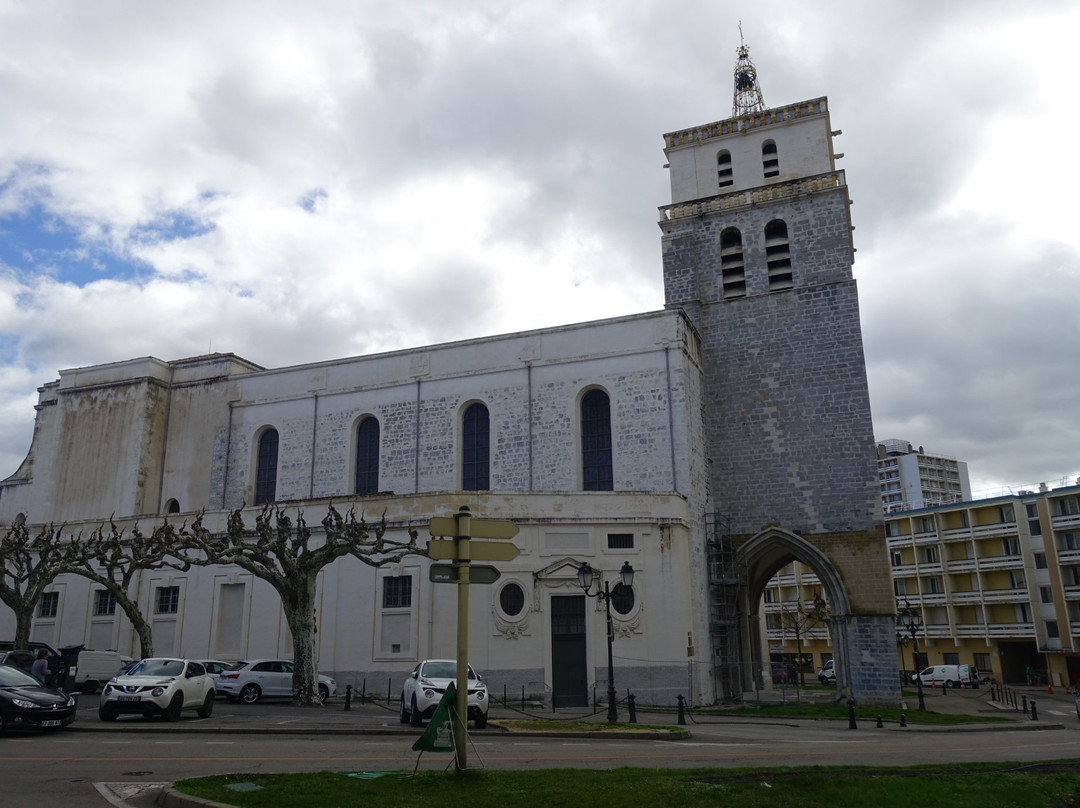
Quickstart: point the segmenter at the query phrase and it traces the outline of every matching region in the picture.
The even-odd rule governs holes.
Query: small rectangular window
[[[1046,623],[1046,627],[1047,637],[1051,639],[1056,639],[1060,638],[1059,626],[1056,620],[1048,620]]]
[[[886,522],[886,533],[887,537],[898,537],[900,534],[900,530],[898,522]]]
[[[898,567],[903,565],[903,555],[902,551],[895,550],[891,552],[891,562],[893,567]]]
[[[1046,554],[1041,552],[1033,554],[1035,566],[1036,569],[1048,569]]]
[[[94,616],[108,616],[115,615],[116,609],[116,601],[115,596],[111,591],[104,589],[100,589],[95,591],[93,612]]]
[[[383,593],[382,606],[387,609],[394,608],[407,608],[412,606],[412,576],[388,576],[383,579]]]
[[[619,533],[621,534],[607,534],[607,545],[608,549],[634,549],[634,534],[631,533],[627,534]]]
[[[1051,587],[1041,586],[1043,587],[1039,587],[1040,597],[1042,603],[1053,603],[1053,598],[1052,591]]]
[[[48,592],[42,594],[38,606],[38,618],[56,618],[58,612],[59,592]]]
[[[975,653],[973,656],[976,668],[981,672],[987,672],[991,671],[990,654],[986,653]]]
[[[167,587],[158,587],[156,591],[156,596],[155,613],[160,614],[177,614],[179,605],[179,586],[169,586]]]
[[[947,653],[943,653],[943,664],[948,665],[956,665],[960,664],[959,659],[959,654],[946,652]]]

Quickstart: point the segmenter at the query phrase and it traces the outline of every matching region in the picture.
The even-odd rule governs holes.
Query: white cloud
[[[198,2],[172,5],[45,1],[0,8],[0,107],[10,111],[0,132],[0,232],[33,222],[33,205],[80,236],[79,254],[98,263],[92,272],[70,251],[45,264],[40,251],[9,252],[0,282],[0,476],[15,470],[30,441],[35,388],[62,368],[152,354],[168,359],[220,349],[273,366],[657,309],[663,305],[656,207],[668,201],[661,133],[728,116],[740,17],[771,105],[829,94],[851,192],[868,364],[878,438],[899,437],[969,461],[977,487],[1055,479],[1080,467],[1068,452],[1080,435],[1070,407],[1079,391],[1067,373],[1078,330],[1068,304],[1080,291],[1077,237],[1067,190],[1077,184],[1077,163],[1068,144],[1079,114],[1072,107],[1078,4],[1049,2],[761,3],[750,9],[733,3],[583,2],[362,3]]]

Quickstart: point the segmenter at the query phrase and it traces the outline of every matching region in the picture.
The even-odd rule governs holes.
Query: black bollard
[[[883,721],[881,716],[880,714],[876,716],[876,728],[883,728]]]
[[[344,706],[344,711],[351,711],[352,690],[353,688],[351,684],[347,684],[346,688]]]
[[[899,721],[899,726],[901,727],[905,727],[907,726],[906,715],[902,713],[900,716]]]
[[[1036,705],[1036,701],[1033,697],[1030,702],[1031,712],[1031,720],[1036,721],[1038,720],[1038,717]]]
[[[677,725],[686,725],[685,710],[685,698],[681,695],[677,695],[678,709]]]
[[[857,726],[855,714],[855,700],[850,697],[847,703],[848,707],[849,729],[857,729]]]
[[[633,724],[637,723],[635,702],[637,697],[632,694],[628,694],[627,698],[629,717],[629,723]]]
[[[996,702],[995,693],[995,687],[992,682],[989,686],[989,693],[991,702]]]
[[[362,680],[362,684],[360,700],[361,705],[364,705],[366,702],[366,677]]]
[[[1028,711],[1028,699],[1025,693],[1022,697],[1022,711],[1026,714]]]

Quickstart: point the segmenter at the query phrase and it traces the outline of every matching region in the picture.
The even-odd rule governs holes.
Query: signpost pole
[[[467,769],[468,677],[468,650],[470,559],[471,516],[468,506],[461,506],[457,514],[456,536],[457,556],[454,565],[457,571],[458,595],[457,656],[456,706],[460,727],[455,727],[454,737],[456,748],[455,758],[457,771]]]

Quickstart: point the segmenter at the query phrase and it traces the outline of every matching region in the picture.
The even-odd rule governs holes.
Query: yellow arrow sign
[[[513,521],[476,518],[470,518],[470,537],[488,539],[511,539],[520,531],[518,527]],[[454,517],[432,517],[430,524],[430,532],[432,536],[453,537],[458,536],[458,520]]]
[[[472,561],[511,561],[519,555],[520,551],[515,545],[509,542],[497,541],[469,541],[469,556]],[[435,560],[457,560],[457,542],[452,540],[431,540],[428,544],[428,556]]]

